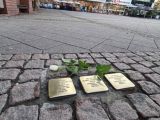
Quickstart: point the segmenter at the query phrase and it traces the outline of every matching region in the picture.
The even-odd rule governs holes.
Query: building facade
[[[16,15],[22,12],[28,13],[32,13],[33,11],[33,1],[31,0],[0,0],[0,14],[15,15]]]

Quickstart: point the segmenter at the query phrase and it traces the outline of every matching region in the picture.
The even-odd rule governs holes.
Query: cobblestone
[[[36,69],[32,70],[25,70],[24,73],[21,74],[19,78],[19,82],[26,82],[32,80],[39,80],[41,75],[42,70],[40,69]]]
[[[49,60],[47,60],[46,65],[48,67],[51,65],[62,65],[62,61],[61,60],[51,59]]]
[[[8,95],[6,94],[2,94],[4,95],[0,95],[0,114],[5,105],[7,101]]]
[[[25,66],[25,68],[33,69],[34,68],[44,68],[44,61],[42,60],[30,60]]]
[[[146,95],[141,93],[132,93],[134,94],[129,94],[128,97],[136,109],[143,118],[153,117],[157,117],[160,116],[160,107],[152,100]]]
[[[139,64],[132,64],[131,67],[132,67],[136,70],[142,73],[152,73],[153,71],[151,69]]]
[[[153,62],[157,65],[160,66],[160,62]]]
[[[62,60],[63,54],[56,54],[54,57],[54,54],[47,54],[53,58],[45,57],[40,56],[45,54],[32,54],[32,58],[30,54],[22,55],[24,54],[15,55],[14,54],[12,58],[0,61],[3,65],[0,71],[0,97],[4,99],[5,102],[2,103],[0,98],[1,109],[2,113],[0,116],[0,120],[10,120],[11,116],[13,116],[13,120],[17,120],[21,119],[28,120],[52,120],[53,118],[59,120],[69,120],[73,119],[82,120],[107,120],[111,119],[118,120],[137,120],[142,118],[147,120],[152,119],[159,119],[160,113],[160,105],[159,101],[160,87],[160,75],[152,70],[156,68],[158,70],[157,62],[153,62],[145,60],[143,58],[129,52],[127,53],[87,53],[81,54],[81,59],[86,60],[90,63],[95,65],[96,63],[105,64],[113,64],[121,70],[110,70],[110,72],[121,72],[127,75],[131,81],[135,83],[136,87],[134,90],[116,91],[109,86],[111,85],[107,83],[109,90],[108,92],[97,93],[91,94],[84,94],[80,85],[79,84],[79,77],[75,76],[71,77],[72,78],[77,92],[77,96],[63,98],[54,100],[51,102],[47,95],[47,85],[48,79],[56,78],[61,77],[69,77],[69,73],[65,70],[60,72],[52,72],[43,67],[48,67],[53,64],[62,65]],[[82,71],[79,76],[96,74],[95,73],[96,69],[94,67],[92,70]],[[80,59],[76,57],[77,54],[67,53],[63,55],[67,59]],[[36,114],[38,117],[33,118],[32,113],[34,111],[31,108],[36,105],[43,106],[34,110],[38,113]],[[102,101],[103,105],[98,98],[103,96],[107,96],[106,99],[110,103]],[[44,80],[41,80],[42,73],[45,69],[45,76]],[[29,111],[24,111],[25,107],[31,107],[27,109],[32,111],[31,113],[26,113]],[[41,65],[34,61],[44,61]],[[141,60],[133,60],[133,58],[141,58]],[[116,93],[114,97],[109,94]],[[13,62],[21,62],[18,65]],[[143,57],[145,57],[149,54],[145,54]],[[21,110],[20,114],[16,112],[20,112],[18,111]],[[40,81],[42,85],[40,88]],[[136,92],[142,92],[140,93],[134,93]],[[31,114],[30,117],[27,115]],[[15,113],[11,111],[15,111]],[[7,97],[3,96],[6,95]],[[29,105],[31,106],[24,106]]]
[[[17,54],[13,56],[12,59],[13,60],[29,60],[31,58],[31,54]]]
[[[65,58],[68,59],[77,59],[77,55],[75,54],[65,54]]]
[[[152,62],[146,61],[143,61],[139,62],[139,63],[147,67],[151,67],[155,66]]]
[[[146,61],[141,57],[131,57],[131,59],[133,59],[135,61],[139,62],[142,61]]]
[[[160,106],[160,94],[156,94],[154,95],[150,95],[151,99],[154,101]]]
[[[160,67],[154,67],[156,68],[153,68],[151,69],[159,74],[160,74]]]
[[[39,97],[40,93],[40,84],[37,82],[27,82],[29,83],[19,84],[17,85],[12,88],[10,98],[10,104],[12,105],[17,103],[22,102],[29,100],[32,100],[38,97]]]
[[[145,80],[145,77],[139,72],[131,70],[125,70],[125,72],[132,80],[136,81],[141,80]]]
[[[4,61],[0,61],[0,68],[7,62]]]
[[[108,116],[105,112],[101,105],[100,101],[96,99],[79,99],[77,100],[76,101],[76,105],[75,103],[76,109],[76,116],[77,120],[109,120]]]
[[[127,54],[125,55],[129,57],[133,57],[137,56],[137,55],[130,52],[124,54]]]
[[[138,118],[138,116],[135,110],[126,102],[119,100],[117,100],[110,105],[109,106],[109,110],[115,120],[137,120]]]
[[[143,52],[136,52],[134,53],[140,56],[148,56]]]
[[[2,60],[6,61],[11,59],[12,55],[1,55],[0,53],[0,61],[4,61]]]
[[[72,108],[67,104],[57,105],[46,103],[45,102],[40,110],[40,116],[39,120],[54,120],[52,119],[57,120],[72,120]]]
[[[122,57],[118,59],[121,59],[119,60],[127,64],[137,63],[131,59],[127,57]]]
[[[155,94],[160,93],[160,87],[159,87],[155,84],[151,82],[145,81],[139,81],[138,83],[141,87],[144,92],[148,94]]]
[[[118,69],[123,70],[131,69],[131,67],[124,63],[114,63],[114,64]]]
[[[160,120],[160,118],[149,118],[151,119],[147,119],[150,120]]]
[[[51,57],[51,59],[60,59],[64,58],[63,54],[52,54]]]
[[[99,53],[90,53],[90,55],[94,58],[102,58],[103,56]]]
[[[95,64],[94,60],[91,58],[81,58],[83,59],[79,59],[85,61],[90,64]]]
[[[25,62],[24,60],[21,60],[17,61],[8,61],[5,66],[7,68],[23,68],[23,66]]]
[[[11,87],[11,81],[9,80],[5,81],[0,81],[0,94],[3,94],[7,92]]]
[[[151,56],[147,56],[143,58],[146,59],[148,61],[154,62],[155,61],[159,61],[157,59]]]
[[[15,80],[20,72],[20,70],[18,69],[1,69],[0,72],[0,80],[7,80],[5,79],[11,80]]]
[[[45,53],[47,54],[34,54],[32,57],[32,59],[37,59],[46,60],[50,58],[49,55],[50,54]]]
[[[122,61],[117,58],[113,57],[111,58],[105,58],[109,61],[113,63],[120,62]]]
[[[160,87],[160,75],[155,73],[151,74],[146,74],[145,76],[147,77],[153,82],[159,85]]]
[[[22,105],[18,105],[20,106],[12,107],[8,108],[6,111],[1,114],[0,119],[1,120],[38,120],[38,106],[36,105],[28,106]]]
[[[78,53],[78,57],[81,58],[91,58],[91,56],[87,53]]]
[[[115,56],[120,57],[126,57],[126,54],[124,53],[113,53]]]
[[[112,57],[110,58],[115,58],[115,55],[114,55],[110,53],[101,53],[105,58]]]
[[[101,64],[105,64],[110,65],[110,62],[106,60],[103,58],[95,58],[96,63]]]

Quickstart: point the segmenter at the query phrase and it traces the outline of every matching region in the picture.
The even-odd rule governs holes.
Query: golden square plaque
[[[72,95],[76,94],[76,92],[73,82],[71,78],[60,78],[56,79],[53,79],[49,80],[48,84],[48,88],[49,98],[54,98],[61,97],[65,96]]]
[[[87,93],[91,93],[100,92],[108,91],[108,88],[102,80],[96,75],[92,75],[90,76],[84,76],[80,77],[80,81],[83,87],[85,92]]]
[[[114,73],[112,74],[106,74],[105,76],[115,89],[119,90],[121,89],[132,88],[136,86],[126,77],[121,73]]]

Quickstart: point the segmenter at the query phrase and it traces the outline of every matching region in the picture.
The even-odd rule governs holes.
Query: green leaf
[[[103,78],[104,74],[108,73],[111,68],[111,65],[97,65],[96,68],[96,73],[99,77]]]
[[[66,70],[72,74],[78,74],[78,66],[68,66],[67,65]]]
[[[79,71],[83,70],[87,70],[90,66],[86,61],[79,60]]]

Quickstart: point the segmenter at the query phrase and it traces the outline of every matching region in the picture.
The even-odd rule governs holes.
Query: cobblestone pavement
[[[160,120],[160,52],[97,52],[95,53],[62,54],[16,54],[0,55],[0,120],[94,120]],[[105,78],[104,81],[109,88],[109,91],[107,92],[92,94],[85,94],[79,82],[78,77],[72,77],[75,86],[77,91],[77,95],[53,100],[48,99],[47,88],[47,82],[50,78],[55,77],[63,77],[67,76],[66,70],[60,73],[62,74],[56,74],[56,76],[50,76],[47,71],[48,66],[52,64],[62,64],[61,58],[85,59],[88,63],[95,64],[99,63],[104,64],[111,64],[114,68],[111,72],[119,71],[123,73],[136,85],[135,89],[124,90],[120,90],[116,91],[107,81]],[[80,74],[80,75],[84,75],[95,74],[91,71],[87,71]]]
[[[8,54],[25,53],[68,53],[91,52],[112,52],[141,51],[159,51],[160,45],[160,33],[159,35],[160,27],[160,21],[158,20],[147,19],[119,16],[100,14],[96,14],[80,12],[65,11],[57,10],[41,10],[35,14],[27,15],[23,15],[10,17],[0,16],[0,53]]]

